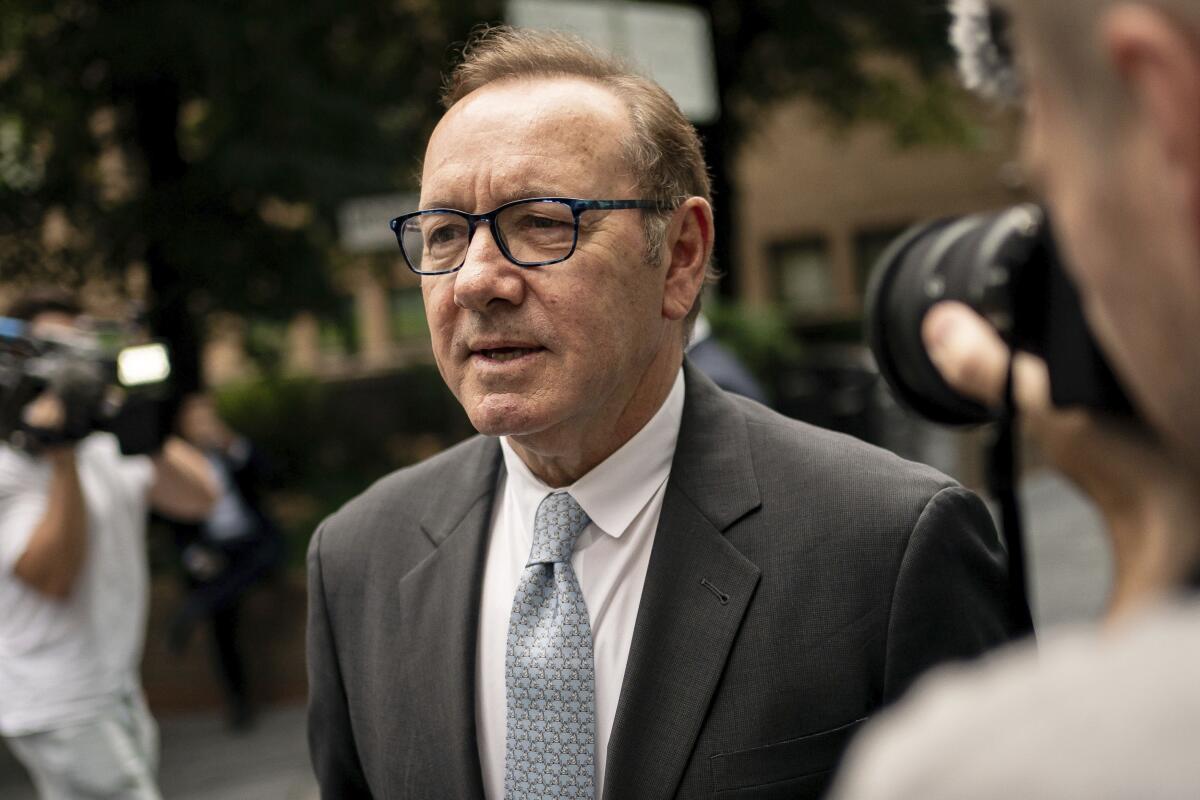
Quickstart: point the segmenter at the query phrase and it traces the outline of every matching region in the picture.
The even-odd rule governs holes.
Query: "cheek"
[[[453,301],[453,284],[448,281],[440,281],[436,283],[423,284],[422,289],[427,325],[429,329],[435,358],[444,374],[446,368],[443,364],[447,357],[453,341],[455,324],[459,310]]]
[[[1135,303],[1131,303],[1129,281],[1132,273],[1122,252],[1123,243],[1111,223],[1104,223],[1102,209],[1088,207],[1096,205],[1093,198],[1080,197],[1070,213],[1064,213],[1058,226],[1067,269],[1078,286],[1092,333],[1110,356],[1119,354],[1122,338],[1116,335],[1120,329],[1129,327],[1128,320],[1121,318],[1135,313]]]
[[[551,301],[552,313],[566,325],[578,340],[579,352],[589,358],[609,363],[629,358],[645,342],[653,320],[661,317],[661,297],[656,297],[646,276],[628,271],[618,271],[609,263],[599,268],[607,270],[604,276],[577,286],[567,294]]]
[[[1120,212],[1112,207],[1109,199],[1114,188],[1106,185],[1090,169],[1090,165],[1068,153],[1060,153],[1058,162],[1046,169],[1046,198],[1051,208],[1055,231],[1067,269],[1083,292],[1094,299],[1112,291],[1111,281],[1119,275],[1113,271],[1121,260]]]

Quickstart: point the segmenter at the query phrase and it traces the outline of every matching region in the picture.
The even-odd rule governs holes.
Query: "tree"
[[[834,127],[871,119],[890,125],[899,143],[936,142],[964,143],[970,135],[959,106],[960,94],[947,68],[953,56],[948,41],[949,16],[944,1],[926,0],[917,3],[891,0],[692,0],[690,4],[704,9],[711,16],[722,114],[716,123],[700,128],[713,174],[718,236],[716,262],[724,274],[720,291],[727,296],[736,294],[736,187],[733,177],[737,154],[771,106],[788,99],[804,97],[825,111]]]
[[[0,250],[5,280],[32,275],[75,281],[94,273],[120,274],[132,263],[144,263],[152,296],[150,326],[173,344],[181,389],[199,386],[197,317],[216,309],[267,318],[286,317],[299,307],[327,308],[331,297],[329,261],[334,244],[336,207],[345,197],[411,186],[425,137],[437,116],[436,95],[450,42],[463,39],[476,20],[497,18],[500,5],[482,0],[449,4],[423,0],[317,0],[292,4],[190,0],[53,0],[4,0],[0,5]],[[45,237],[46,220],[58,220],[65,236]]]

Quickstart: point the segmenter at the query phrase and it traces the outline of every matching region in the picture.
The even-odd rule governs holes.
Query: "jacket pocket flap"
[[[835,767],[851,737],[867,719],[863,718],[842,726],[825,731],[750,749],[714,755],[710,759],[715,791],[719,792],[752,787],[829,771]]]

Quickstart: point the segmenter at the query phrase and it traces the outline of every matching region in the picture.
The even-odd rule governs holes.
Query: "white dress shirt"
[[[595,677],[595,797],[601,796],[607,751],[662,503],[681,423],[685,390],[681,369],[666,400],[649,422],[616,452],[566,489],[592,520],[577,541],[571,563],[579,580],[587,607],[594,643]],[[478,744],[486,796],[492,800],[504,798],[506,735],[505,653],[513,599],[532,546],[532,533],[537,507],[554,490],[535,477],[505,439],[500,440],[507,473],[499,482],[485,565],[476,667]]]
[[[148,567],[146,551],[147,496],[155,474],[149,457],[123,457],[114,435],[94,432],[76,445],[77,468],[86,510],[86,555],[71,595],[65,600],[51,600],[18,578],[13,571],[46,509],[52,479],[50,463],[0,443],[0,734],[13,736],[62,728],[93,719],[111,709],[115,696],[137,691],[148,607]]]

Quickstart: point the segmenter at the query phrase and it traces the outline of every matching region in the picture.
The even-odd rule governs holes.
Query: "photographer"
[[[142,697],[138,673],[146,619],[148,574],[144,542],[148,505],[176,516],[199,518],[207,514],[216,497],[210,469],[200,454],[179,439],[168,439],[153,457],[123,457],[112,434],[92,432],[77,439],[78,404],[89,396],[75,381],[52,386],[26,407],[22,419],[28,445],[24,450],[0,443],[0,672],[0,734],[30,772],[42,798],[156,798],[157,730]],[[39,292],[19,299],[8,314],[27,321],[34,339],[71,335],[80,310],[72,297],[54,292]]]
[[[836,792],[841,798],[1132,797],[1200,797],[1200,687],[1200,603],[1193,594],[1200,537],[1200,170],[1200,1],[1110,2],[1106,0],[1008,0],[1026,101],[1025,157],[1051,211],[1068,270],[1079,288],[1088,323],[1144,424],[1129,425],[1051,406],[1046,365],[1022,352],[1012,362],[1014,403],[1051,460],[1091,496],[1106,517],[1117,568],[1111,609],[1103,627],[1055,633],[1039,643],[1003,653],[978,669],[962,669],[929,681],[852,747]],[[929,356],[952,387],[993,407],[1003,402],[1010,354],[993,328],[960,303],[934,307],[921,326]]]

